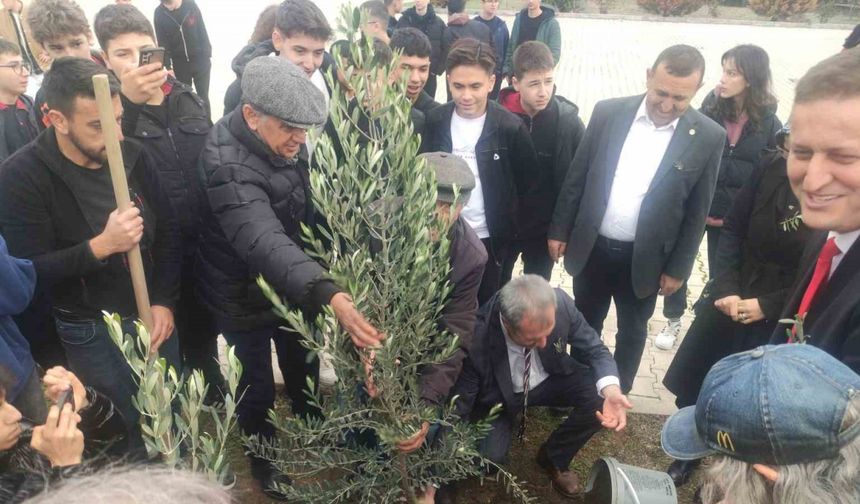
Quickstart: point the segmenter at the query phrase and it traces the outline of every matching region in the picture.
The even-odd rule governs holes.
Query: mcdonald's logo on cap
[[[717,444],[722,448],[735,452],[735,448],[733,442],[729,433],[722,431],[718,431],[716,435]]]

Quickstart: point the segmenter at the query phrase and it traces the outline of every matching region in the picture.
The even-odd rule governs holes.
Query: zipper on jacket
[[[190,59],[187,45],[184,33],[184,23],[187,19],[187,17],[192,13],[189,11],[183,18],[181,22],[177,22],[177,21],[169,12],[165,14],[167,14],[170,20],[174,22],[178,26],[185,54],[185,60],[190,63]]]

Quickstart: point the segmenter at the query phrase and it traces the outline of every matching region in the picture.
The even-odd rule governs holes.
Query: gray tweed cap
[[[426,160],[427,166],[435,171],[437,184],[437,200],[442,202],[455,203],[454,185],[459,188],[459,202],[465,205],[468,201],[471,192],[475,187],[476,183],[474,175],[466,162],[460,158],[452,154],[444,152],[431,152],[418,156]]]
[[[308,129],[322,125],[326,122],[328,115],[323,94],[297,66],[279,57],[262,56],[254,59],[246,65],[241,82],[243,100],[259,111],[277,118],[292,127]]]

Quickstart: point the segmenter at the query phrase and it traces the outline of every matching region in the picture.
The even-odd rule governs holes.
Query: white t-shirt
[[[311,82],[322,92],[325,99],[326,110],[329,110],[330,96],[325,80],[325,78],[321,71],[318,68],[310,77]],[[314,141],[309,137],[307,142],[308,152],[312,155],[315,145]],[[321,135],[324,129],[324,125],[314,129],[314,135]],[[317,136],[313,137],[317,139]]]
[[[476,184],[472,191],[468,202],[462,210],[461,215],[481,239],[489,238],[490,236],[486,218],[482,188],[476,157],[476,145],[481,135],[486,119],[486,113],[477,119],[467,119],[458,115],[455,110],[452,115],[451,124],[452,153],[465,161],[469,166],[475,178]]]

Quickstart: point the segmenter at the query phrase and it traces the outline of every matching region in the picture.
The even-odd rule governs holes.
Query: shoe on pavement
[[[671,350],[674,346],[676,341],[680,334],[682,327],[681,318],[677,319],[669,319],[667,323],[658,334],[655,340],[655,345],[658,349],[665,350]]]
[[[670,465],[666,472],[672,478],[676,488],[683,486],[689,481],[696,468],[700,465],[701,460],[695,460],[687,461],[675,460]]]
[[[537,457],[537,463],[546,471],[550,478],[554,489],[560,494],[570,499],[574,499],[582,496],[582,487],[578,475],[573,471],[569,469],[560,469],[556,467],[548,457],[545,446],[540,447]]]

